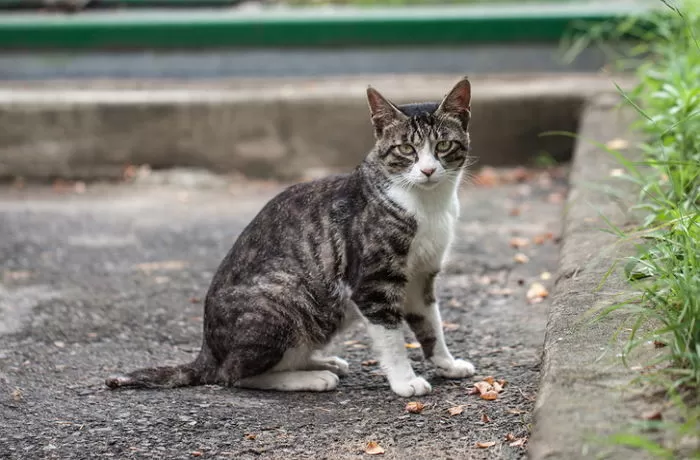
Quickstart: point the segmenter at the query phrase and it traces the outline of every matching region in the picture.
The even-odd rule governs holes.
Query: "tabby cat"
[[[440,103],[418,103],[396,106],[371,87],[366,90],[376,142],[364,161],[351,173],[292,186],[271,200],[243,231],[217,270],[206,297],[204,313],[204,337],[201,352],[194,362],[173,367],[149,368],[107,378],[106,385],[111,388],[130,387],[163,388],[208,384],[283,391],[326,391],[335,389],[348,370],[348,362],[322,353],[332,339],[357,320],[365,322],[376,355],[394,392],[402,397],[421,396],[431,391],[431,384],[414,373],[405,348],[403,321],[413,330],[425,356],[436,366],[437,374],[449,378],[463,378],[475,373],[472,363],[454,358],[445,345],[434,285],[451,242],[459,211],[457,189],[468,160],[471,87],[464,77]]]

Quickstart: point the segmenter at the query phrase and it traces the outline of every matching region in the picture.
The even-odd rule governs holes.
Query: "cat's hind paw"
[[[402,397],[421,396],[429,393],[433,390],[431,386],[423,377],[415,377],[409,380],[391,384],[391,389],[397,394]]]
[[[475,374],[475,368],[473,364],[465,360],[457,359],[446,365],[438,364],[436,372],[441,377],[453,379],[458,379],[468,377]]]

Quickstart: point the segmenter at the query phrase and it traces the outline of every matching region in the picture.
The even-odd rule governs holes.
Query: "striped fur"
[[[109,377],[105,383],[110,387],[170,387],[204,384],[216,384],[290,391],[323,391],[333,389],[349,366],[339,358],[322,356],[322,351],[336,335],[357,319],[366,322],[377,354],[394,392],[403,396],[419,395],[430,391],[430,384],[414,374],[403,346],[402,323],[407,322],[423,345],[426,357],[434,362],[444,376],[463,377],[474,371],[469,363],[452,358],[444,344],[433,284],[452,238],[452,227],[457,216],[456,188],[468,159],[469,83],[464,78],[440,104],[430,103],[395,106],[370,87],[368,97],[377,142],[366,158],[352,173],[292,186],[270,201],[243,231],[219,267],[206,296],[204,316],[204,338],[201,353],[193,363],[177,367],[157,367]],[[422,170],[432,171],[429,178]]]

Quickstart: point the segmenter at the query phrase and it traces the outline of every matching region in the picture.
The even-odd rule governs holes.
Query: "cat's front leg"
[[[425,358],[432,362],[436,367],[437,375],[448,378],[463,378],[473,375],[475,371],[473,364],[465,360],[454,358],[447,347],[444,336],[441,316],[436,298],[434,285],[437,272],[417,277],[409,282],[407,295],[405,319],[421,344]]]
[[[389,326],[381,324],[368,324],[368,332],[372,341],[373,349],[386,375],[392,390],[401,397],[421,396],[431,392],[432,387],[425,379],[416,375],[411,365],[406,352],[404,334],[399,324]]]
[[[402,284],[385,281],[376,281],[356,293],[353,298],[368,324],[367,328],[372,344],[373,351],[386,375],[392,390],[397,394],[404,397],[419,396],[429,393],[432,389],[429,383],[421,377],[416,376],[409,359],[405,346],[405,340],[402,328],[403,316],[399,308],[404,297],[405,288]]]

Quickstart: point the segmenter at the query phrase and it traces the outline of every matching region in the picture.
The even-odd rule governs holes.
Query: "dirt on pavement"
[[[558,169],[547,172],[486,170],[461,190],[462,215],[449,263],[438,283],[448,345],[456,356],[472,360],[478,375],[462,381],[440,379],[422,360],[420,348],[408,348],[416,370],[433,384],[432,394],[415,399],[425,405],[420,413],[406,412],[407,400],[393,394],[369,352],[367,336],[360,329],[340,339],[337,353],[350,362],[351,371],[336,391],[325,393],[277,393],[207,386],[169,390],[109,391],[102,384],[111,372],[152,365],[181,363],[195,358],[201,340],[202,300],[215,269],[242,228],[282,185],[266,183],[251,183],[188,188],[172,185],[113,185],[7,188],[0,190],[0,457],[11,459],[54,458],[127,458],[344,459],[371,458],[365,451],[369,442],[376,441],[386,459],[524,458],[537,385],[547,306],[546,291],[531,289],[534,282],[549,289],[557,263],[558,239],[565,187],[565,170]],[[488,376],[508,382],[496,400],[485,400],[472,393],[473,384]]]

